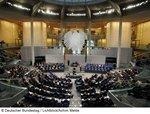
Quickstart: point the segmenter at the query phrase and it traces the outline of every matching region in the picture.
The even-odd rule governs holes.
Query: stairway
[[[70,106],[68,107],[82,107],[81,103],[81,99],[80,96],[76,90],[75,81],[75,79],[71,79],[73,83],[72,90],[73,97],[70,102]]]

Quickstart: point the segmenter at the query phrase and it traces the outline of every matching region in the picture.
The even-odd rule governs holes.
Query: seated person
[[[76,68],[73,68],[73,75],[76,75]]]

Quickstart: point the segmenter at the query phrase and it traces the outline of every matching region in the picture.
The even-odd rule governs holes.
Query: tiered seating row
[[[17,106],[34,107],[69,107],[70,101],[70,100],[73,96],[71,93],[72,83],[70,79],[66,78],[59,78],[55,75],[51,73],[46,75],[47,74],[43,74],[41,71],[35,70],[32,71],[24,77],[23,76],[22,85],[28,87],[29,92],[24,98],[22,101],[17,103]]]
[[[36,63],[35,66],[36,67],[42,71],[45,72],[51,72],[49,71],[54,72],[63,72],[65,69],[65,65],[62,63],[52,63],[54,64],[50,63],[51,64],[45,63]]]
[[[136,69],[134,68],[132,69],[127,69],[111,72],[104,74],[97,74],[93,75],[89,78],[84,79],[80,78],[75,81],[76,88],[79,93],[81,97],[82,106],[85,107],[98,107],[113,106],[113,104],[109,97],[107,95],[108,90],[120,89],[129,87],[133,87],[135,85],[136,81],[134,78],[136,77],[134,76],[140,72]],[[96,90],[99,90],[99,92],[96,92]]]
[[[114,68],[113,64],[86,64],[84,70],[86,71],[84,72],[98,73],[106,73],[112,70],[113,68],[114,70]]]

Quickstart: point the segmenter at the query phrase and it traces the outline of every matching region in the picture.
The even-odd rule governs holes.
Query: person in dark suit
[[[67,61],[68,67],[70,64],[70,60]]]
[[[76,68],[73,68],[73,75],[76,75]]]

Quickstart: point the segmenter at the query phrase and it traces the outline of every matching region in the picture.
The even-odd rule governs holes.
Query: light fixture
[[[6,2],[6,4],[11,5],[9,6],[15,7],[19,9],[30,11],[31,9],[26,7],[19,4],[13,4],[9,2]]]
[[[86,13],[68,13],[65,15],[70,16],[86,16]]]
[[[135,8],[146,4],[150,1],[147,0],[146,1],[140,2],[136,4],[132,4],[127,6],[128,7],[123,8],[123,10],[127,10]]]
[[[40,10],[39,8],[38,13],[40,13],[48,15],[53,15],[56,16],[60,14],[58,13],[54,12],[47,9],[46,11],[45,11],[41,9]]]
[[[92,14],[96,16],[98,15],[109,14],[111,14],[115,12],[115,10],[114,9],[110,9],[105,11],[99,11]]]

